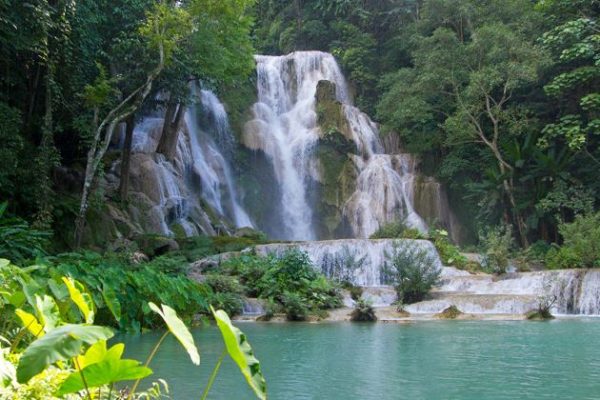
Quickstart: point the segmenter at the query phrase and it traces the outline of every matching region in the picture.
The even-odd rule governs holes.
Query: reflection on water
[[[262,365],[271,400],[314,399],[338,400],[399,399],[600,399],[600,320],[565,320],[549,322],[427,322],[404,325],[390,324],[269,324],[237,323],[247,335]],[[174,339],[166,341],[151,365],[155,372],[154,378],[164,378],[169,382],[172,398],[185,400],[199,397],[222,347],[222,342],[215,327],[194,330],[194,335],[201,348],[202,366],[194,367]],[[223,366],[209,398],[227,400],[253,398],[241,375],[229,359]],[[134,337],[124,337],[128,356],[144,360],[161,334],[152,333]]]

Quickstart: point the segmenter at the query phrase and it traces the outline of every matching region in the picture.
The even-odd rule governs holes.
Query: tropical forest
[[[0,0],[0,400],[248,400],[413,400],[600,399],[600,76],[600,0]]]

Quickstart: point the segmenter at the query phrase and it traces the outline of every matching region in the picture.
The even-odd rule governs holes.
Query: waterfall
[[[248,215],[239,203],[236,189],[228,161],[222,153],[221,149],[215,142],[221,143],[225,146],[225,151],[231,151],[233,144],[233,138],[224,107],[212,92],[205,90],[200,91],[199,96],[197,87],[193,86],[192,93],[199,98],[203,109],[199,109],[198,105],[188,108],[185,115],[186,124],[189,132],[191,158],[188,162],[191,166],[194,179],[199,181],[201,189],[202,198],[208,202],[220,215],[230,216],[237,227],[252,227],[253,225]],[[217,138],[213,139],[209,134],[207,129],[201,129],[197,116],[203,112],[210,116],[213,124],[212,130],[216,132]]]
[[[167,160],[162,154],[155,154],[161,134],[164,120],[162,116],[150,115],[142,119],[136,126],[133,133],[132,152],[143,158],[132,158],[141,170],[137,176],[132,176],[132,187],[147,196],[153,203],[150,216],[145,217],[150,220],[155,221],[154,230],[166,235],[174,235],[172,225],[177,224],[187,237],[201,233],[214,233],[210,225],[214,223],[207,214],[199,200],[205,201],[218,216],[230,221],[236,227],[253,227],[252,221],[240,204],[235,184],[226,154],[232,152],[234,141],[224,107],[214,93],[192,86],[191,90],[195,101],[185,112],[184,119],[178,138],[176,155],[173,161]],[[140,215],[137,219],[145,218]]]
[[[345,118],[358,154],[352,157],[358,176],[356,190],[343,207],[343,216],[347,219],[354,237],[367,238],[386,222],[400,220],[417,229],[426,230],[426,224],[413,208],[414,160],[408,155],[384,155],[377,126],[369,117],[352,105],[347,84],[343,75],[333,56],[322,51],[294,52],[286,56],[256,56],[258,80],[258,100],[252,108],[254,118],[245,125],[244,144],[250,149],[263,151],[270,161],[281,193],[279,207],[282,216],[280,238],[295,240],[313,240],[319,238],[316,232],[314,206],[309,197],[311,185],[320,179],[314,152],[322,133],[317,123],[316,94],[319,81],[329,81],[335,84],[335,97],[342,105]]]

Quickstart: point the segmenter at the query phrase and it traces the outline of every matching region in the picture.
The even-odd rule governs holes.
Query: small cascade
[[[358,176],[356,191],[346,202],[342,213],[350,225],[353,237],[367,238],[383,224],[395,220],[402,220],[409,226],[426,231],[426,224],[413,207],[414,162],[409,155],[384,155],[377,126],[369,117],[352,105],[347,84],[332,54],[314,51],[292,53],[286,56],[257,56],[258,86],[258,101],[253,107],[254,118],[246,124],[243,142],[249,149],[262,151],[270,159],[281,194],[280,204],[276,206],[281,210],[281,231],[278,236],[282,239],[297,240],[313,240],[318,238],[314,220],[324,216],[315,214],[315,199],[311,197],[311,187],[317,182],[322,182],[317,162],[314,155],[316,146],[323,133],[317,123],[316,95],[319,82],[328,81],[334,84],[333,100],[341,105],[348,132],[344,135],[356,146],[357,154],[352,157]]]
[[[245,298],[243,302],[242,315],[245,316],[259,316],[265,314],[265,309],[262,302],[258,299],[252,298]]]
[[[376,287],[387,285],[385,270],[390,258],[398,246],[415,246],[427,252],[432,258],[438,267],[441,268],[441,262],[435,248],[430,241],[402,239],[398,240],[388,239],[377,240],[357,239],[342,239],[313,242],[302,242],[290,244],[272,244],[256,246],[254,251],[262,255],[273,254],[280,256],[291,249],[295,249],[306,252],[314,266],[330,278],[339,281],[347,281],[359,286]]]
[[[523,313],[537,307],[539,300],[553,302],[552,312],[556,314],[600,315],[600,270],[558,270],[510,274],[502,279],[496,279],[489,275],[464,275],[445,278],[439,290],[440,294],[452,296],[461,295],[463,299],[468,298],[472,305],[478,297],[480,301],[489,303],[491,298],[497,298],[500,302],[488,306],[488,312],[501,314],[516,313]],[[465,312],[482,312],[480,311],[470,311],[474,306],[466,306]]]
[[[180,180],[177,179],[177,173],[171,163],[167,161],[163,155],[157,153],[156,157],[157,166],[156,171],[158,175],[157,179],[160,189],[160,203],[158,206],[162,211],[164,216],[162,226],[163,231],[161,233],[168,235],[174,234],[169,227],[170,224],[179,223],[182,227],[187,235],[190,236],[197,233],[196,229],[187,220],[188,213],[186,196],[182,192],[180,185]]]
[[[227,113],[224,106],[213,92],[209,90],[201,90],[200,99],[203,110],[206,123],[203,123],[202,126],[207,126],[209,131],[212,135],[221,154],[228,158],[232,156],[235,142],[232,133]]]
[[[375,154],[367,161],[355,156],[353,159],[360,173],[357,180],[356,190],[344,205],[344,215],[348,220],[356,237],[367,238],[379,228],[382,222],[398,220],[398,216],[409,226],[425,232],[427,228],[426,224],[413,208],[413,184],[415,179],[414,170],[414,160],[410,155],[404,154],[397,155]]]

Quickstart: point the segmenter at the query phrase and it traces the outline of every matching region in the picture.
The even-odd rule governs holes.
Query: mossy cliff
[[[352,134],[343,108],[343,104],[336,99],[336,85],[329,81],[319,81],[317,86],[316,97],[317,120],[320,138],[315,152],[320,178],[314,187],[315,217],[319,237],[326,238],[342,237],[347,235],[343,227],[343,207],[346,201],[352,194],[356,188],[357,171],[351,156],[357,153],[356,146],[352,140]]]

